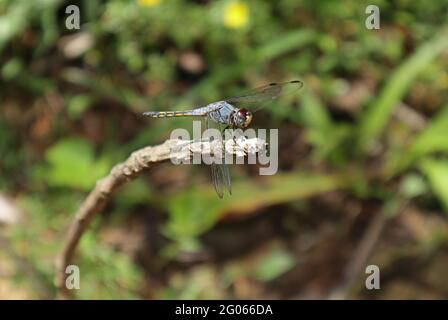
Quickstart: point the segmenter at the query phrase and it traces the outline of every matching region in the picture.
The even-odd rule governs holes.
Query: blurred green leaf
[[[294,267],[295,263],[295,259],[293,255],[287,251],[280,249],[275,249],[269,253],[265,256],[258,262],[256,267],[254,271],[254,276],[257,280],[264,281],[270,281],[280,276]]]
[[[443,205],[446,213],[448,214],[448,160],[428,159],[424,159],[420,165],[421,170],[424,172],[428,179],[431,187]]]
[[[22,70],[24,66],[22,60],[18,58],[12,58],[6,63],[2,66],[1,71],[2,77],[6,80],[10,80],[17,76]]]
[[[309,29],[301,29],[299,30],[295,30],[280,36],[277,38],[269,42],[265,45],[260,47],[256,52],[257,59],[261,62],[265,62],[275,58],[290,51],[301,47],[309,43],[310,43],[316,39],[316,31]]]
[[[348,176],[340,175],[330,175],[299,173],[285,174],[279,173],[273,176],[266,177],[258,183],[250,182],[237,182],[232,185],[233,192],[231,197],[218,198],[213,188],[200,189],[194,188],[173,195],[166,204],[169,211],[170,218],[164,230],[165,234],[174,240],[181,241],[190,237],[195,237],[210,229],[225,212],[239,213],[253,210],[267,206],[310,197],[322,193],[347,188],[352,181]]]
[[[92,102],[92,99],[90,95],[81,95],[83,94],[69,98],[68,101],[68,106],[67,104],[69,114],[72,118],[76,119],[82,116],[82,115],[89,107]]]
[[[385,172],[387,177],[391,177],[405,169],[421,157],[434,152],[448,151],[448,106],[446,106],[431,120],[423,131],[416,136],[404,150],[391,150],[393,151],[390,155],[388,160],[385,165]]]
[[[299,110],[301,120],[307,129],[307,139],[310,144],[314,146],[318,160],[329,158],[339,160],[343,157],[342,148],[338,148],[342,142],[343,142],[348,138],[351,133],[351,128],[347,125],[333,123],[327,110],[317,97],[311,93],[308,92],[301,95],[301,106]],[[327,138],[331,135],[331,139]]]
[[[333,125],[328,111],[318,98],[310,92],[306,92],[300,96],[301,101],[301,105],[300,109],[302,118],[305,125],[315,130],[321,129],[325,130]]]
[[[417,157],[425,155],[429,153],[440,151],[448,151],[448,106],[446,106],[430,121],[424,131],[421,132],[414,140],[407,156],[412,157]]]
[[[417,174],[409,174],[405,176],[400,185],[400,190],[403,194],[405,196],[408,198],[412,198],[425,194],[427,191],[427,186],[425,182],[421,176]]]
[[[46,151],[45,158],[50,166],[45,175],[48,183],[55,186],[73,187],[88,190],[93,186],[96,180],[105,175],[110,165],[104,160],[95,160],[94,155],[93,148],[87,141],[76,138],[67,138],[58,142]]]
[[[28,21],[22,17],[27,16],[32,9],[32,5],[30,1],[29,4],[25,4],[22,0],[22,3],[17,3],[14,5],[9,4],[9,7],[3,8],[2,9],[7,11],[8,14],[2,14],[0,17],[0,53],[8,41],[25,28],[28,22]]]

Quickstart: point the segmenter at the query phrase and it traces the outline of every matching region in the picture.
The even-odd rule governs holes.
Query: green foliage
[[[421,176],[420,175],[411,173],[411,174],[406,175],[401,182],[400,191],[405,197],[410,199],[419,196],[424,195],[427,191],[427,186],[425,182]]]
[[[448,151],[448,143],[446,138],[448,135],[448,106],[440,111],[431,121],[425,129],[425,130],[418,135],[414,140],[410,148],[409,153],[405,156],[416,158],[428,154],[436,152],[441,152]]]
[[[364,149],[368,148],[368,144],[380,134],[390,116],[391,113],[398,104],[405,94],[410,85],[412,80],[442,52],[448,48],[448,32],[444,30],[434,35],[433,38],[423,45],[396,70],[391,76],[381,92],[377,100],[373,102],[361,120],[360,125],[359,139],[358,143],[360,148]]]
[[[303,94],[301,99],[300,118],[303,124],[307,129],[307,137],[308,141],[315,149],[316,160],[329,159],[337,163],[345,162],[344,148],[340,145],[348,140],[354,129],[347,124],[333,123],[328,112],[324,107],[321,101],[319,101],[317,97],[308,92]],[[331,135],[331,139],[327,138]]]
[[[176,241],[179,245],[178,249],[183,250],[199,249],[198,245],[191,240],[213,227],[224,213],[229,212],[235,213],[249,211],[275,204],[306,198],[329,191],[345,189],[350,186],[350,178],[346,176],[336,176],[316,174],[298,173],[292,174],[278,174],[266,177],[262,183],[244,182],[237,182],[233,184],[232,195],[221,199],[217,198],[214,190],[209,188],[205,189],[193,188],[189,190],[172,196],[167,204],[170,219],[164,230],[165,235]],[[171,251],[171,256],[177,253]]]
[[[437,196],[445,208],[445,212],[448,212],[448,160],[438,160],[429,158],[422,160],[420,167],[427,177],[430,185],[434,192]]]
[[[275,249],[265,256],[264,256],[262,260],[258,262],[256,269],[254,271],[254,275],[257,280],[264,281],[270,281],[278,277],[289,270],[294,267],[295,263],[295,259],[293,255],[286,251],[279,249]]]
[[[137,299],[137,291],[141,282],[141,272],[125,253],[118,252],[107,246],[101,244],[100,240],[91,232],[87,232],[83,237],[80,246],[80,257],[79,266],[80,270],[88,270],[87,274],[82,274],[82,280],[81,282],[82,290],[77,291],[76,297],[80,299],[110,299],[114,298],[125,299]]]
[[[208,266],[199,266],[184,276],[180,274],[176,274],[170,278],[168,286],[162,290],[158,295],[157,298],[162,299],[169,299],[173,300],[177,299],[181,300],[190,299],[222,299],[225,297],[222,291],[222,283],[220,280],[218,271]]]
[[[17,270],[16,279],[25,288],[33,293],[33,298],[40,299],[48,299],[53,298],[55,293],[53,285],[54,267],[54,256],[60,246],[60,240],[64,234],[70,215],[76,208],[82,199],[81,195],[73,192],[69,193],[62,193],[54,192],[50,194],[37,193],[19,196],[16,203],[24,214],[22,223],[9,229],[7,233],[13,247],[11,248],[16,255],[15,260],[24,261],[21,263],[17,263]]]
[[[17,76],[22,70],[23,68],[23,64],[21,60],[17,58],[12,58],[2,67],[1,71],[2,77],[6,80],[10,80]]]
[[[85,140],[74,138],[68,138],[58,142],[46,151],[45,158],[50,166],[44,170],[42,178],[45,177],[46,181],[49,185],[79,188],[85,190],[92,188],[97,179],[105,175],[110,166],[105,159],[95,159],[92,146]]]
[[[69,115],[73,118],[78,118],[82,117],[83,113],[87,110],[92,102],[92,100],[91,96],[87,95],[78,95],[68,99],[68,103],[67,106]]]
[[[437,152],[444,152],[448,151],[448,143],[446,138],[448,135],[448,107],[444,107],[428,124],[425,129],[413,138],[409,144],[405,146],[405,150],[394,150],[394,153],[390,155],[385,171],[386,171],[388,176],[398,173],[405,169],[422,157]]]

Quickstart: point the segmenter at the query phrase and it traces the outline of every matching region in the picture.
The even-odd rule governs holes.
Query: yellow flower
[[[141,6],[145,6],[150,7],[157,6],[160,2],[160,0],[137,0],[137,3]]]
[[[227,4],[224,10],[224,23],[226,27],[231,28],[239,28],[243,27],[248,24],[249,13],[249,9],[247,5],[243,2],[238,1],[234,1],[228,4]]]

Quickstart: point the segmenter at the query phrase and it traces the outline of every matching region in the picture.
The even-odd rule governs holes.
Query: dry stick
[[[71,297],[70,291],[66,285],[66,280],[68,276],[66,269],[71,262],[77,246],[83,234],[93,217],[104,208],[114,191],[123,184],[134,179],[146,170],[157,164],[171,159],[175,163],[187,163],[195,154],[205,156],[213,156],[214,153],[221,152],[221,146],[217,141],[209,142],[174,140],[168,140],[160,145],[152,147],[146,147],[133,152],[127,160],[122,163],[115,165],[107,176],[98,181],[93,189],[79,208],[75,215],[74,220],[70,226],[68,232],[63,248],[56,260],[56,267],[55,284],[58,290],[58,298],[67,299]],[[231,139],[226,142],[225,152],[239,156],[253,155],[266,149],[266,145],[265,141],[257,138],[248,139],[243,136],[235,140]]]

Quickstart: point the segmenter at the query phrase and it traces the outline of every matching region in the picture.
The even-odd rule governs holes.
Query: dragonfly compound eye
[[[242,108],[238,110],[239,125],[243,128],[247,127],[251,122],[252,118],[252,113],[246,109],[244,108]]]

